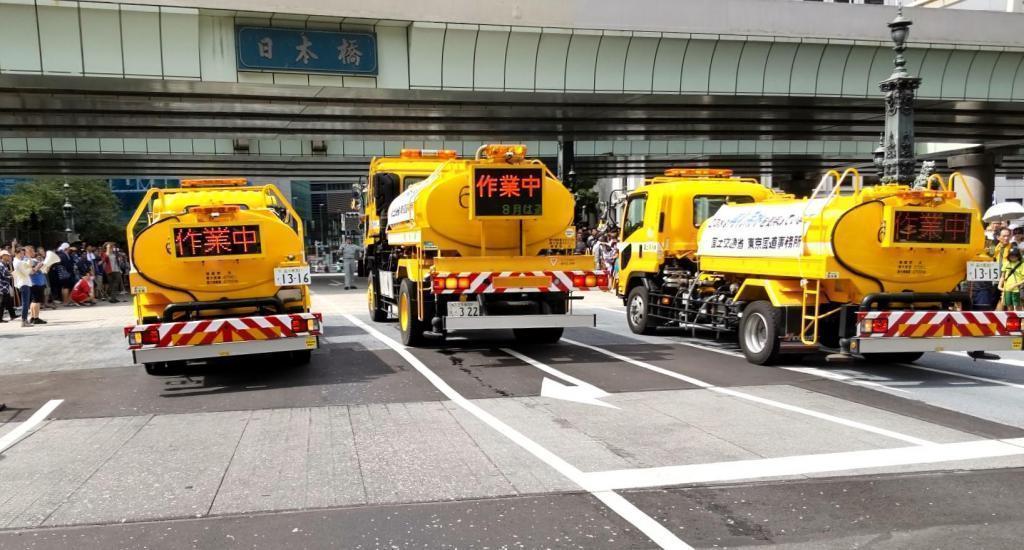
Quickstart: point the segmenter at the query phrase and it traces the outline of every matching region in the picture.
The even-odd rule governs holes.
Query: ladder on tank
[[[820,302],[821,280],[801,280],[803,290],[802,294],[801,321],[801,327],[800,338],[802,343],[806,345],[817,345],[819,320],[823,317],[820,313]],[[813,300],[813,306],[810,314],[808,311],[808,302]],[[812,335],[808,338],[809,330]]]

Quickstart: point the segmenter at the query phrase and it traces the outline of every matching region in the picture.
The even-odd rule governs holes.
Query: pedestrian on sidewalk
[[[0,250],[0,323],[8,322],[3,319],[4,311],[8,312],[11,321],[15,321],[16,315],[14,304],[14,290],[12,256],[8,250]]]
[[[84,305],[91,306],[96,303],[92,296],[94,275],[90,271],[77,282],[70,295],[72,302],[78,305]]]
[[[30,261],[32,270],[30,275],[31,287],[31,308],[35,310],[31,316],[30,323],[35,325],[46,324],[48,323],[41,319],[39,312],[45,300],[45,295],[47,280],[46,274],[42,272],[43,264],[43,258],[33,251],[33,256]]]
[[[71,254],[72,248],[69,243],[65,242],[57,248],[57,254],[60,259],[59,263],[51,267],[50,273],[51,287],[56,293],[58,288],[61,296],[62,305],[70,305],[70,293],[74,286],[76,281],[74,275],[74,266]]]
[[[121,268],[117,259],[117,253],[116,246],[111,242],[106,242],[104,251],[101,254],[101,262],[103,267],[104,279],[107,285],[108,299],[108,303],[117,303],[120,301],[116,297],[122,290],[123,281],[121,273]]]
[[[38,306],[33,304],[31,275],[33,271],[32,262],[34,251],[31,246],[27,245],[17,251],[13,264],[13,278],[14,286],[20,294],[22,325],[24,327],[30,327],[34,324],[30,322],[30,318],[36,318],[38,315]]]
[[[357,245],[353,244],[351,238],[346,238],[345,243],[341,248],[341,252],[345,281],[345,289],[355,289],[354,280],[354,274],[356,270],[356,266],[361,249]]]

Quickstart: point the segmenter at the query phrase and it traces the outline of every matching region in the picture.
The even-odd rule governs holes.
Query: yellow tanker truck
[[[127,227],[127,243],[132,266],[130,280],[136,324],[125,328],[124,333],[136,362],[144,365],[148,374],[161,374],[184,362],[242,355],[277,354],[292,362],[309,363],[311,351],[319,346],[321,317],[310,312],[309,267],[304,258],[303,226],[295,211],[274,185],[248,186],[246,179],[215,179],[207,180],[183,180],[179,189],[151,189],[144,197]]]
[[[946,184],[937,174],[920,187],[892,184],[862,187],[855,169],[828,173],[809,198],[799,199],[760,187],[756,181],[725,177],[728,173],[676,173],[678,177],[658,178],[628,196],[622,230],[621,274],[617,291],[627,307],[627,322],[633,333],[651,333],[657,326],[671,325],[736,334],[746,359],[760,365],[776,361],[783,352],[830,351],[834,359],[856,356],[883,362],[910,362],[929,351],[992,351],[1021,349],[1021,322],[1017,312],[971,311],[969,295],[955,290],[968,277],[989,280],[997,275],[995,267],[983,254],[984,238],[978,211],[962,207],[951,188],[955,173]]]
[[[565,327],[595,326],[595,316],[571,313],[573,291],[609,289],[608,274],[595,268],[592,256],[573,255],[575,240],[573,196],[540,161],[525,159],[526,147],[521,145],[483,145],[472,160],[456,158],[453,152],[431,153],[404,150],[400,157],[373,160],[367,191],[367,237],[381,235],[373,229],[384,227],[384,239],[367,239],[366,257],[370,275],[367,306],[375,322],[397,316],[404,345],[422,344],[427,335],[442,337],[453,331],[511,329],[517,338],[536,343],[559,341]]]

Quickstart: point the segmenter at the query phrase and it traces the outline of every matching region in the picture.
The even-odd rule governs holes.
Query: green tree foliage
[[[9,196],[0,197],[0,223],[31,233],[39,232],[44,235],[64,232],[65,224],[63,209],[65,198],[63,186],[65,178],[43,178],[16,185]],[[92,243],[124,240],[124,229],[119,220],[120,202],[103,179],[68,178],[69,188],[68,197],[74,208],[74,228],[80,239]]]

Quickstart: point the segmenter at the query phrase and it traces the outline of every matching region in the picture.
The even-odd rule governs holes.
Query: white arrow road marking
[[[330,286],[344,286],[344,283],[340,281],[336,280],[333,280],[327,284]]]
[[[587,491],[648,537],[659,547],[668,550],[691,550],[693,549],[661,523],[648,515],[625,498],[613,491],[603,490],[591,490],[590,483],[584,473],[547,449],[492,415],[460,394],[399,343],[350,314],[343,314],[348,321],[362,329],[392,349],[431,383],[436,388],[456,405],[499,433]]]
[[[582,380],[573,377],[536,360],[521,354],[509,348],[501,348],[502,351],[535,367],[544,372],[563,380],[572,385],[566,385],[554,380],[544,377],[542,383],[540,396],[618,409],[618,407],[598,400],[608,396],[607,392]]]
[[[40,423],[54,410],[64,401],[61,398],[54,400],[50,400],[25,421],[1,438],[0,439],[0,453],[4,452],[6,449],[15,443]]]

